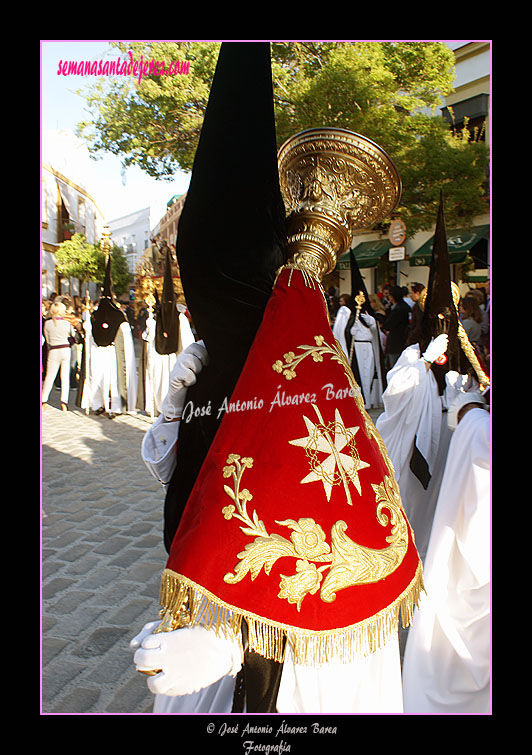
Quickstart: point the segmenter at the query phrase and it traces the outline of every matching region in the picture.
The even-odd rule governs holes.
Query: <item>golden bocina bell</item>
[[[355,230],[370,228],[391,214],[399,202],[402,189],[401,179],[393,162],[381,148],[368,138],[344,129],[334,128],[316,128],[303,131],[288,139],[279,150],[278,157],[280,184],[288,214],[287,223],[288,250],[292,257],[292,263],[311,272],[318,280],[334,270],[337,261],[350,247]]]

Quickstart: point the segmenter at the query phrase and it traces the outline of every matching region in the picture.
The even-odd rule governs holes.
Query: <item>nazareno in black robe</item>
[[[204,341],[210,361],[200,374],[197,383],[189,388],[186,398],[196,407],[212,406],[210,416],[201,416],[180,425],[176,468],[168,488],[165,503],[164,543],[168,552],[184,508],[222,417],[218,411],[225,399],[229,401],[264,313],[278,269],[285,261],[285,210],[279,184],[269,43],[222,43],[191,176],[190,186],[180,220],[176,248],[184,293],[199,339]],[[244,668],[237,678],[234,711],[240,710],[245,696],[247,712],[274,712],[282,665],[246,651]],[[244,648],[246,626],[243,621]]]

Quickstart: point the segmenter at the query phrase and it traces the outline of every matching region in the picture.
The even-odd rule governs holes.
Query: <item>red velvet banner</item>
[[[384,446],[367,412],[342,350],[332,335],[321,287],[300,271],[286,267],[280,274],[234,394],[220,407],[202,407],[213,412],[224,411],[224,416],[187,505],[171,549],[166,568],[197,585],[214,602],[269,623],[319,632],[348,627],[370,618],[398,600],[413,585],[420,562]]]

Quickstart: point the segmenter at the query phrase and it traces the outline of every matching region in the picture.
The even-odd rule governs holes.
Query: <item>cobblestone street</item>
[[[121,415],[113,420],[84,414],[80,409],[63,413],[52,404],[43,411],[42,432],[42,635],[42,711],[47,712],[79,712],[138,713],[151,712],[152,700],[144,677],[135,672],[129,641],[146,622],[157,618],[160,575],[166,561],[161,532],[164,495],[161,486],[150,476],[141,459],[139,446],[151,420],[146,416]],[[58,405],[58,391],[54,391],[50,403]]]
[[[87,415],[73,406],[74,392],[70,393],[70,412],[60,412],[59,391],[54,389],[42,418],[42,709],[46,713],[151,713],[153,698],[147,687],[145,677],[136,673],[128,641],[149,621],[157,619],[160,576],[166,562],[166,552],[162,543],[164,490],[151,476],[142,461],[140,453],[142,438],[152,422],[147,415],[120,415],[111,420],[104,416]]]

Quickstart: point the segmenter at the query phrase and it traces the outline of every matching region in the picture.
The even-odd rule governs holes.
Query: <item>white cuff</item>
[[[144,436],[141,449],[142,458],[151,474],[163,485],[168,485],[170,481],[176,465],[175,445],[177,441],[179,430],[179,422],[164,422],[161,414]]]

